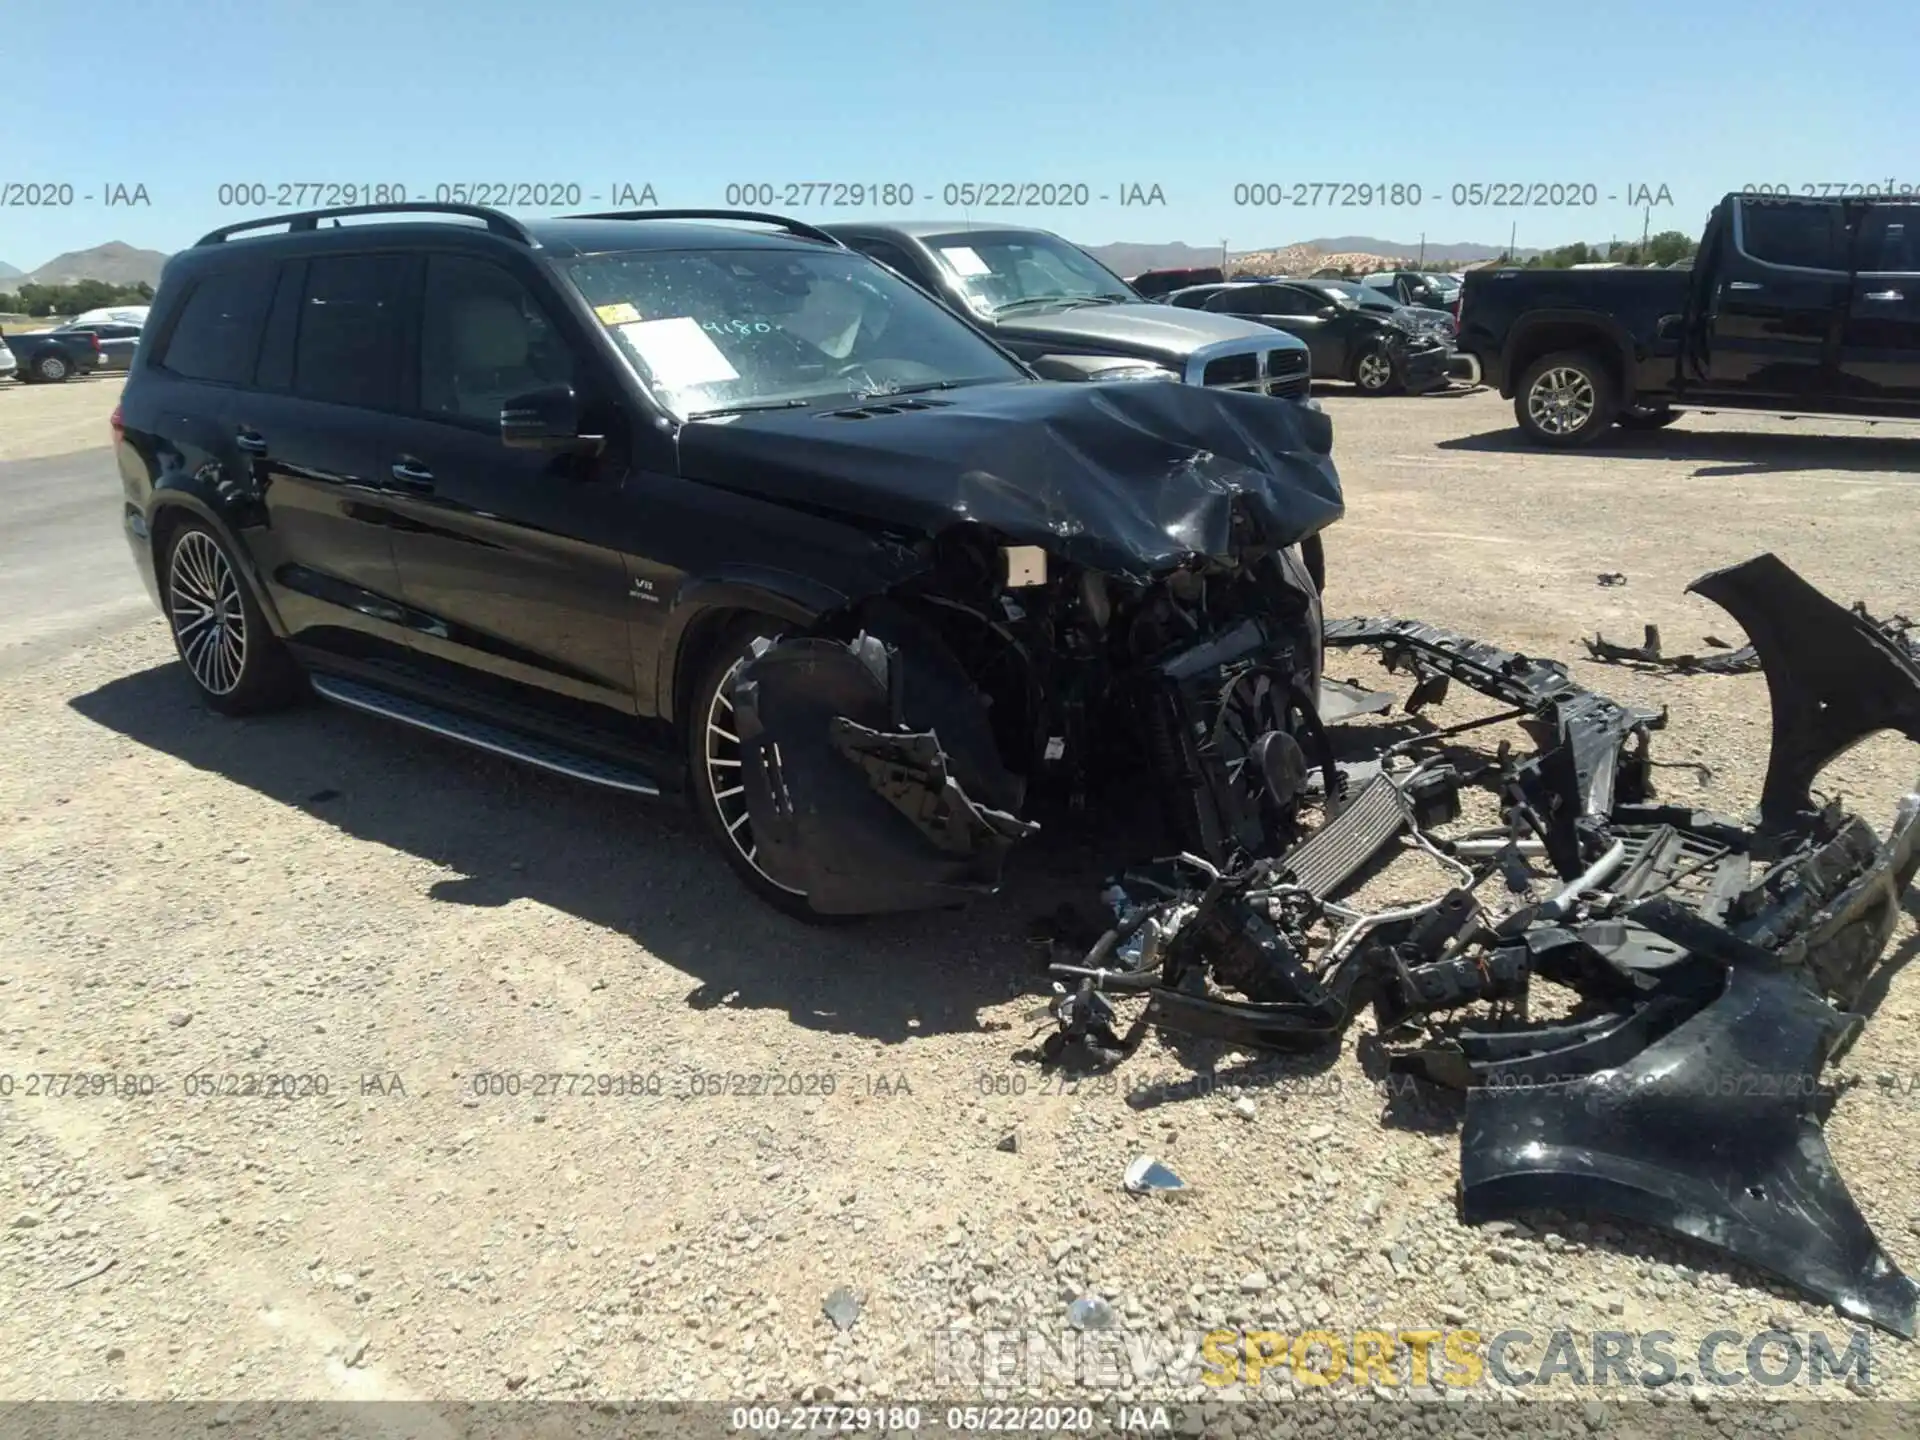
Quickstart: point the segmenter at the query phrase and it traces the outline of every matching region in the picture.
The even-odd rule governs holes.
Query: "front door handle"
[[[236,447],[251,454],[266,454],[269,448],[269,444],[265,437],[250,429],[243,427],[236,431],[235,440]]]
[[[431,471],[407,459],[394,464],[390,470],[391,477],[402,487],[412,491],[423,492],[432,491],[434,484],[434,477]]]
[[[1867,292],[1862,298],[1868,301],[1887,302],[1899,301],[1905,298],[1903,292],[1892,289],[1874,292]]]
[[[1765,288],[1759,282],[1755,282],[1735,280],[1728,282],[1727,289],[1734,291],[1757,291]]]

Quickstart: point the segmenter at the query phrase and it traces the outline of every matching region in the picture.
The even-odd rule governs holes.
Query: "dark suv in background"
[[[743,212],[656,211],[524,221],[479,206],[373,206],[301,213],[223,227],[169,261],[114,424],[128,542],[206,704],[227,714],[270,709],[308,693],[607,787],[647,796],[686,792],[742,880],[771,903],[803,917],[943,906],[996,886],[1005,850],[1033,829],[1026,812],[1108,793],[1161,805],[1177,846],[1219,855],[1283,816],[1292,798],[1262,788],[1313,735],[1321,650],[1318,532],[1342,513],[1326,416],[1260,395],[1173,384],[1049,384],[917,288],[811,225]],[[1227,729],[1274,763],[1249,766],[1250,751],[1158,742]],[[1231,678],[1255,665],[1286,703],[1238,699]]]

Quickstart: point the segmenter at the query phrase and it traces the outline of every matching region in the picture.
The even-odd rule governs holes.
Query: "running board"
[[[661,796],[659,784],[643,772],[549,741],[339,675],[315,674],[310,677],[314,693],[343,706],[386,718],[486,751],[598,786],[649,797]]]

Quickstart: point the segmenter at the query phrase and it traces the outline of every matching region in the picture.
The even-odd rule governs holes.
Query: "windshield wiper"
[[[803,398],[744,402],[690,413],[684,418],[689,422],[710,418],[743,413],[804,407],[814,402]]]
[[[964,383],[979,383],[972,381],[964,382],[951,379],[944,379],[897,387],[890,391],[877,393],[876,399],[894,395],[908,395],[953,389]]]
[[[1124,297],[1104,295],[1059,295],[1029,297],[1009,302],[996,308],[993,313],[997,315],[1020,309],[1039,305],[1072,306],[1123,303]]]

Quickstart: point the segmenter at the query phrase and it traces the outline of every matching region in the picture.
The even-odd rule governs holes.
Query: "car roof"
[[[550,261],[633,251],[812,250],[826,248],[830,237],[798,222],[740,212],[696,219],[682,211],[523,219],[477,209],[454,211],[427,220],[410,211],[397,211],[391,219],[349,210],[268,217],[216,230],[172,259],[191,268],[245,255],[312,254],[393,245],[400,247],[442,245],[521,253]],[[252,234],[248,230],[303,219],[306,227]],[[764,222],[793,229],[746,228],[733,220]],[[355,216],[355,224],[341,224],[341,216]]]

